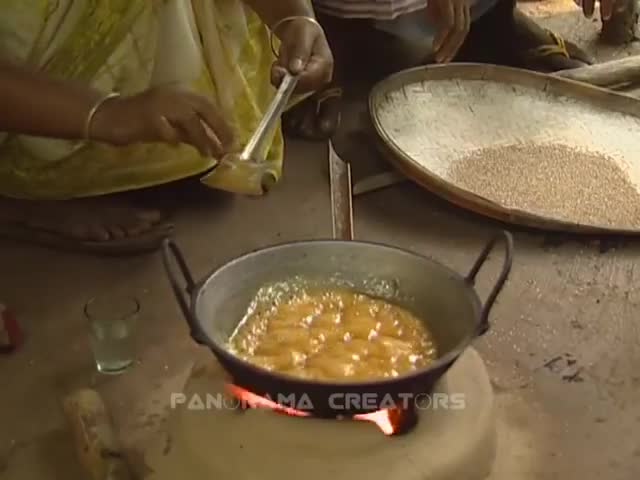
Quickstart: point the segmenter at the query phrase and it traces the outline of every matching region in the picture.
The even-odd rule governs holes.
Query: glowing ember
[[[394,424],[392,411],[388,409],[378,411],[365,414],[354,415],[353,418],[356,420],[372,422],[378,426],[385,435],[393,435],[397,430],[398,425]]]
[[[407,420],[412,414],[399,409],[385,409],[369,413],[354,415],[351,419],[359,421],[365,421],[375,424],[387,436],[397,434],[406,429],[408,423],[411,423]],[[263,408],[291,416],[302,417],[310,417],[312,413],[285,406],[235,385],[231,384],[227,384],[227,388],[230,393],[244,405],[250,408]]]

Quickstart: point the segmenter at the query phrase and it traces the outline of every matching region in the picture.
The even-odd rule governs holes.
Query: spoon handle
[[[265,138],[269,135],[284,111],[292,94],[296,87],[298,82],[298,77],[290,74],[286,73],[277,91],[275,96],[261,121],[253,135],[245,147],[241,155],[241,160],[262,160],[262,152],[259,151],[263,146]]]

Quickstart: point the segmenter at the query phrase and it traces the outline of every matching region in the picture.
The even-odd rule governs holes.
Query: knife
[[[353,225],[352,182],[350,165],[342,160],[335,151],[332,143],[330,140],[328,144],[332,211],[333,233],[333,238],[341,240],[353,240],[354,236]]]

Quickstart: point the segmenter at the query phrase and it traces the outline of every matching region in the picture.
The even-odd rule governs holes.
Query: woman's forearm
[[[314,17],[314,12],[310,0],[245,0],[246,3],[251,6],[254,11],[260,16],[267,26],[273,27],[276,23],[284,18],[292,16],[307,16]]]
[[[14,65],[0,59],[0,132],[17,133],[29,135],[74,140],[83,138],[85,123],[90,111],[103,94],[90,88],[50,78],[38,72]]]

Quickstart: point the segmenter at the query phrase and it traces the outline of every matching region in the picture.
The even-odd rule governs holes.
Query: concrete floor
[[[516,258],[511,279],[494,310],[492,331],[476,345],[489,366],[501,412],[500,460],[493,476],[497,479],[603,478],[627,480],[640,475],[640,323],[640,268],[635,264],[640,252],[639,242],[620,242],[614,245],[575,240],[532,232],[516,232]],[[0,480],[81,479],[59,406],[60,397],[72,387],[94,385],[105,395],[126,444],[137,449],[154,430],[162,427],[170,392],[177,390],[194,361],[209,358],[192,343],[171,294],[158,255],[126,260],[91,258],[8,244],[0,244],[0,299],[14,308],[28,336],[24,349],[12,356],[0,357]],[[270,196],[257,201],[189,189],[176,213],[177,237],[197,278],[237,255],[253,249],[288,240],[327,237],[331,234],[326,147],[291,141],[289,145],[284,181]],[[408,183],[355,200],[356,237],[389,243],[430,255],[462,273],[467,271],[489,234],[500,226],[450,207]],[[94,373],[82,307],[90,297],[114,290],[138,294],[142,303],[137,365],[123,377],[103,378]],[[337,151],[354,164],[355,178],[384,167],[358,128],[364,112],[362,105],[355,105],[348,113],[345,123],[353,126],[337,144]],[[479,282],[480,293],[485,295],[496,273],[499,256],[495,256]],[[571,21],[588,29],[574,14]],[[531,7],[544,13],[539,4]]]

